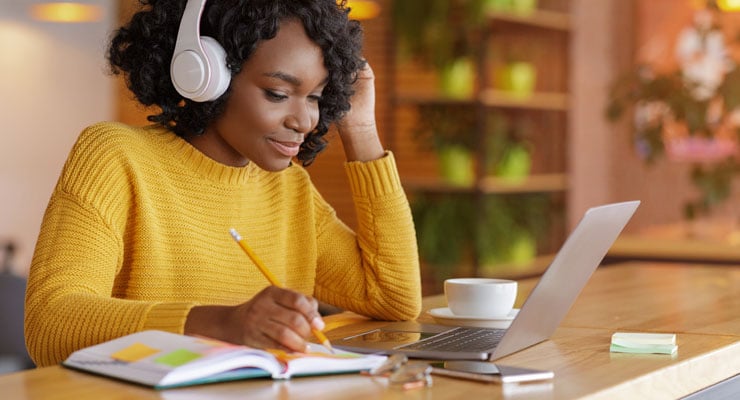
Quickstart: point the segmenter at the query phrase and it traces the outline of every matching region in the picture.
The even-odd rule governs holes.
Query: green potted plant
[[[415,134],[416,138],[422,143],[426,144],[437,153],[440,175],[444,181],[450,184],[460,186],[469,186],[473,184],[475,179],[475,171],[474,152],[476,147],[475,130],[477,126],[475,110],[464,106],[432,104],[423,104],[418,107],[419,113],[419,124]]]
[[[535,88],[537,71],[533,63],[525,61],[516,61],[512,60],[501,66],[497,73],[496,86],[502,90],[517,98],[526,98],[532,95]]]
[[[538,251],[538,242],[547,231],[549,225],[548,221],[549,199],[547,195],[541,194],[519,194],[521,195],[488,196],[484,199],[482,219],[478,224],[475,244],[479,260],[479,271],[484,274],[491,275],[496,275],[500,266],[504,264],[508,266],[525,266],[534,259]]]
[[[503,113],[489,113],[487,126],[491,129],[485,137],[486,155],[485,170],[487,174],[498,177],[512,183],[519,183],[525,180],[530,174],[532,162],[532,146],[528,139],[531,130],[530,121],[523,119],[517,119],[512,122]]]
[[[550,198],[545,194],[491,195],[484,197],[481,208],[475,197],[460,193],[452,194],[429,194],[419,195],[410,203],[416,229],[420,257],[431,271],[436,285],[453,276],[473,274],[473,256],[477,258],[478,272],[487,275],[498,275],[503,264],[509,267],[525,266],[534,259],[538,252],[538,244],[549,228]]]
[[[533,48],[506,44],[501,43],[497,43],[492,51],[496,54],[496,58],[492,64],[493,82],[494,87],[510,96],[518,98],[528,98],[535,92],[537,79],[537,68],[533,60],[542,59],[543,55],[534,46]]]
[[[457,98],[469,97],[474,92],[474,82],[476,74],[473,59],[477,53],[482,28],[485,21],[485,0],[405,0],[393,2],[393,24],[398,42],[397,50],[401,59],[415,59],[435,69],[440,74],[440,89],[447,95]]]
[[[436,286],[448,278],[460,273],[459,269],[461,264],[468,262],[473,250],[475,218],[475,205],[473,197],[464,194],[418,194],[411,202],[411,208],[417,235],[420,258],[429,267]]]

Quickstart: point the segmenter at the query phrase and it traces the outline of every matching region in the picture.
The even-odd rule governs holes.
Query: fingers
[[[305,351],[307,345],[306,338],[312,335],[312,328],[323,329],[324,324],[318,311],[318,302],[312,298],[293,291],[276,287],[268,287],[256,295],[253,299],[241,306],[242,310],[239,316],[242,323],[243,337],[245,344],[255,347],[270,347],[293,351]]]
[[[314,298],[306,296],[296,292],[284,289],[274,287],[267,289],[275,293],[276,302],[286,308],[294,310],[306,317],[304,319],[310,323],[316,319],[321,319],[318,310],[318,303]]]
[[[357,74],[358,80],[363,79],[373,79],[374,77],[374,72],[372,68],[369,63],[365,59],[362,69],[358,70],[358,76]]]
[[[304,352],[307,350],[307,342],[304,337],[292,329],[280,322],[272,319],[265,320],[258,329],[260,336],[256,346],[254,343],[250,343],[251,346],[266,348],[275,348],[289,351]]]

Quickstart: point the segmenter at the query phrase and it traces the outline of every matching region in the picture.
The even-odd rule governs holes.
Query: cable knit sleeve
[[[26,344],[32,359],[40,367],[59,363],[74,350],[143,329],[159,329],[181,333],[188,313],[193,303],[126,300],[112,296],[114,282],[124,260],[122,237],[120,233],[126,219],[126,194],[119,190],[124,186],[118,182],[126,177],[104,149],[85,149],[90,144],[84,134],[72,154],[86,154],[86,160],[71,157],[53,194],[43,219],[33,258],[26,292],[25,317]]]
[[[419,263],[415,232],[409,204],[400,182],[393,154],[388,152],[385,157],[369,162],[349,162],[345,167],[350,183],[358,221],[356,235],[332,213],[324,216],[325,223],[319,233],[318,242],[319,259],[316,293],[317,298],[342,308],[375,318],[387,320],[405,320],[417,317],[421,309],[421,291]]]

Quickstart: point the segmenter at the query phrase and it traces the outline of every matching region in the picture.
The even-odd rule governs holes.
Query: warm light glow
[[[350,13],[350,17],[358,20],[371,19],[377,17],[380,12],[380,8],[379,4],[374,1],[368,0],[347,0],[347,6],[351,9]]]
[[[717,3],[718,7],[723,11],[729,11],[731,12],[740,11],[740,0],[718,0]]]
[[[92,22],[102,20],[103,10],[99,5],[86,4],[71,2],[56,2],[54,3],[48,3],[36,4],[31,6],[31,14],[34,19],[50,22],[74,23],[83,22]]]

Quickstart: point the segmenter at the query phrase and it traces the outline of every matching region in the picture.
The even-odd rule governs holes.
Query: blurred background
[[[361,20],[365,30],[365,53],[377,76],[377,116],[384,145],[394,152],[412,205],[422,259],[425,294],[439,293],[443,278],[467,275],[521,277],[540,274],[587,208],[603,203],[636,199],[644,202],[611,253],[608,260],[641,258],[729,263],[740,261],[736,180],[738,107],[740,103],[740,70],[736,68],[739,14],[737,0],[358,0],[350,2],[352,16]],[[104,55],[109,35],[139,7],[137,0],[90,0],[68,3],[33,0],[0,0],[0,243],[3,279],[26,278],[44,209],[70,147],[83,127],[103,119],[145,125],[147,112],[135,104],[121,82],[107,73]],[[338,139],[331,133],[329,149],[308,169],[320,191],[349,225],[354,226],[354,211],[341,164],[345,159]]]

